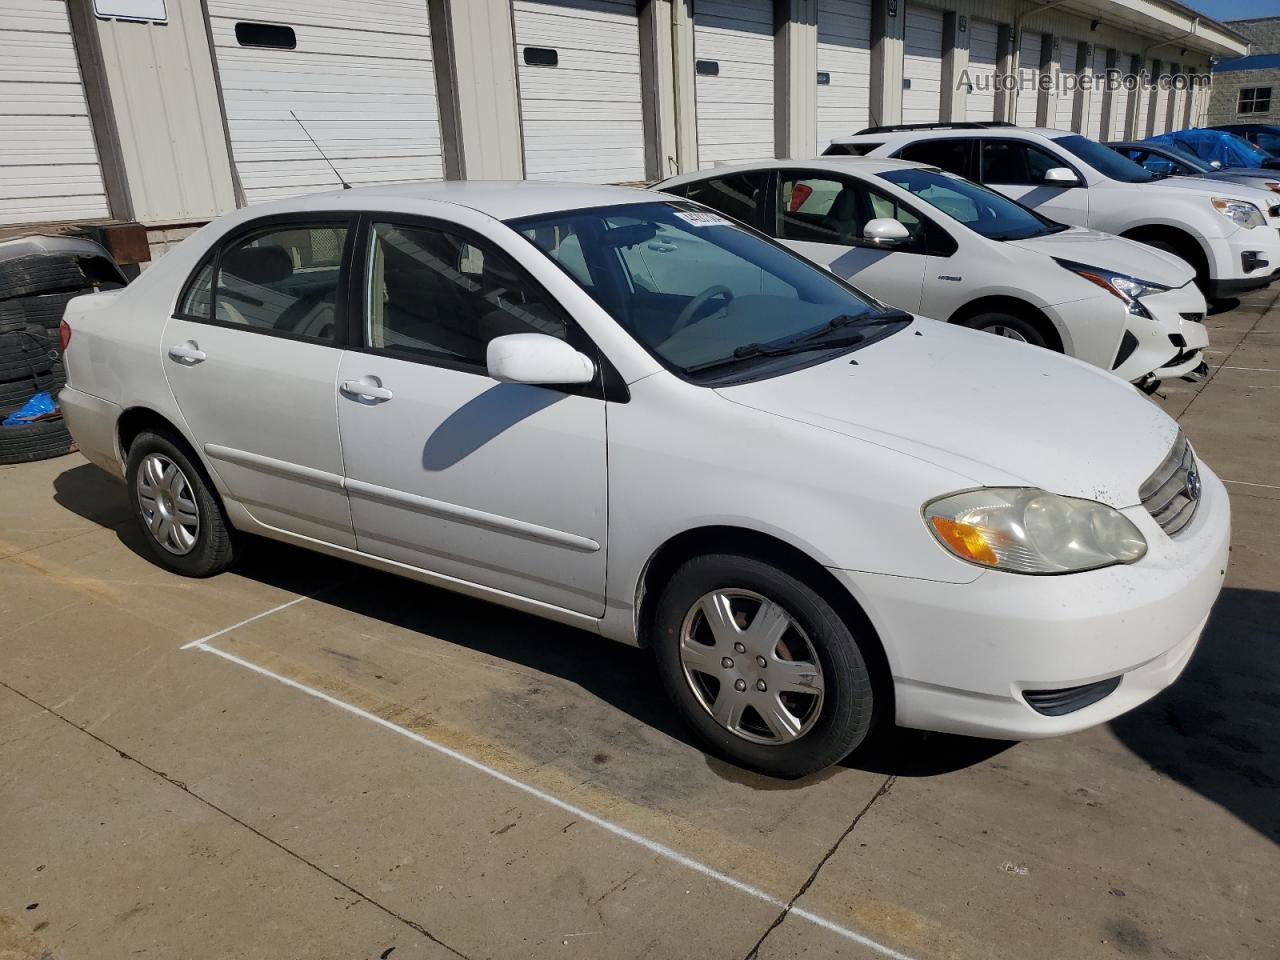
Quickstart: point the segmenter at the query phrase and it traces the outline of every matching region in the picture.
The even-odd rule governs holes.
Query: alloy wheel
[[[1027,343],[1027,338],[1019,331],[1003,324],[997,324],[987,328],[987,332],[1020,342]]]
[[[777,603],[760,594],[744,589],[719,589],[702,596],[689,610],[682,623],[679,652],[685,678],[699,703],[722,728],[749,742],[778,746],[797,740],[811,730],[821,714],[824,690],[823,671],[814,647],[792,615]]]
[[[200,517],[192,486],[183,472],[173,460],[161,453],[151,453],[142,460],[137,473],[136,484],[140,514],[150,534],[163,549],[175,555],[185,555],[193,549],[200,533]]]

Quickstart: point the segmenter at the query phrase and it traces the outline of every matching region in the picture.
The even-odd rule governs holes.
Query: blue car
[[[1210,129],[1190,129],[1150,137],[1140,142],[1176,146],[1219,168],[1236,167],[1274,169],[1280,169],[1280,161],[1267,152],[1256,147],[1237,135],[1226,131]]]

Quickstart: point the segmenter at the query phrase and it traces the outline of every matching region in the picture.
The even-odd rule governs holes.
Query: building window
[[[245,22],[235,24],[235,34],[237,42],[240,46],[291,50],[296,48],[296,36],[293,28],[283,25]]]
[[[550,48],[526,47],[523,50],[523,57],[525,65],[554,67],[558,65],[558,50]]]
[[[1237,110],[1239,115],[1265,114],[1269,113],[1271,108],[1271,87],[1259,87],[1257,88],[1244,88],[1239,91],[1238,106]]]

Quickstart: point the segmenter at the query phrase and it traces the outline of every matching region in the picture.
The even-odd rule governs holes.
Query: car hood
[[[1132,241],[1097,231],[1081,228],[1073,228],[1053,234],[1007,242],[1011,245],[1056,258],[1070,260],[1125,274],[1171,287],[1180,287],[1194,279],[1195,270],[1175,255]]]
[[[1138,503],[1138,488],[1166,456],[1178,432],[1177,424],[1128,384],[1103,371],[1043,349],[918,317],[910,326],[878,342],[837,359],[764,380],[716,388],[724,399],[773,415],[888,448],[934,464],[966,478],[973,486],[1026,485],[1124,508]]]
[[[1229,199],[1236,199],[1253,203],[1265,211],[1276,202],[1276,195],[1269,190],[1241,185],[1230,181],[1214,180],[1198,177],[1171,177],[1157,181],[1149,186],[1191,191],[1209,197],[1221,197]]]

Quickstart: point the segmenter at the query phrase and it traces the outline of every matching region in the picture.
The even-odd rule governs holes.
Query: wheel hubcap
[[[176,555],[182,555],[191,552],[199,535],[200,527],[199,511],[190,483],[176,463],[163,454],[153,453],[143,458],[136,480],[139,508],[144,523],[153,538],[167,551]]]
[[[1020,332],[1010,327],[1000,324],[987,328],[990,333],[1003,337],[1021,342],[1028,343],[1027,338]]]
[[[750,590],[724,589],[705,594],[687,613],[681,629],[680,656],[687,683],[704,709],[723,728],[749,742],[775,745],[794,741],[810,731],[821,713],[824,689],[822,668],[812,644],[791,615],[778,604]]]

